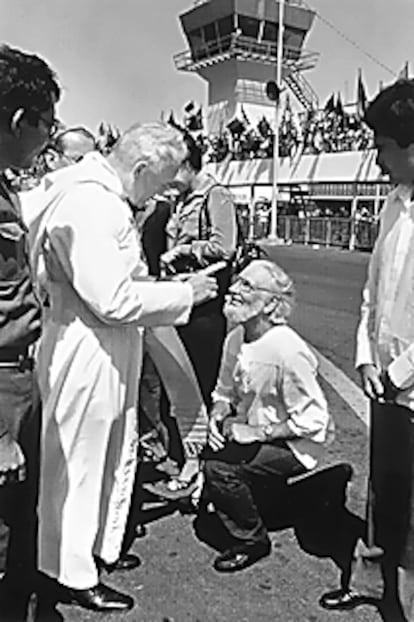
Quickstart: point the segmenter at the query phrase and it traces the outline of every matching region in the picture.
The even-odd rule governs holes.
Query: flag
[[[268,121],[264,115],[263,116],[260,120],[257,126],[257,128],[262,137],[265,138],[269,136],[272,132],[272,129]]]
[[[362,119],[365,115],[367,104],[367,98],[365,89],[362,78],[362,72],[360,68],[358,72],[357,93],[357,115],[359,119]]]
[[[191,100],[185,105],[184,110],[185,113],[190,113],[195,109],[195,105],[193,101],[194,100]]]
[[[177,128],[178,126],[177,121],[176,123],[175,117],[173,111],[171,111],[168,119],[167,122],[170,125]]]
[[[250,121],[248,118],[244,108],[242,104],[241,108],[241,112],[243,123],[245,124],[246,128],[249,127],[250,127]]]
[[[409,63],[410,62],[406,61],[403,67],[398,76],[398,80],[408,80],[409,78]]]
[[[324,110],[326,113],[330,113],[335,111],[335,98],[333,93],[330,98],[328,100],[325,105]]]
[[[289,120],[292,115],[292,112],[289,94],[287,93],[285,101],[285,113],[284,113]]]
[[[189,131],[198,131],[203,129],[203,125],[202,110],[201,105],[199,109],[195,114],[194,114],[190,116],[187,120],[186,127]]]
[[[337,95],[337,98],[335,106],[335,111],[338,116],[339,117],[343,118],[344,116],[344,111],[342,102],[341,97],[339,92]]]
[[[227,125],[227,127],[231,134],[235,136],[239,136],[245,131],[246,127],[244,123],[240,121],[236,116],[235,118],[230,121]]]

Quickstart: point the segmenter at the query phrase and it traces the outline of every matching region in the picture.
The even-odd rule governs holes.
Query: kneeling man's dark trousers
[[[208,497],[213,503],[218,516],[229,533],[238,544],[250,546],[268,541],[267,531],[255,500],[255,491],[269,483],[269,494],[275,493],[274,503],[276,508],[278,503],[277,494],[279,486],[283,484],[287,478],[300,474],[305,470],[284,441],[279,441],[271,443],[255,443],[243,445],[234,442],[228,443],[223,450],[216,452],[207,449],[205,456],[205,463],[204,470],[206,482],[206,490]]]

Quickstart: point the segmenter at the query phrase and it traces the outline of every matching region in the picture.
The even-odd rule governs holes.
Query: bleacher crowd
[[[364,122],[358,112],[349,112],[342,104],[340,98],[331,97],[323,109],[305,112],[300,115],[292,108],[288,97],[281,115],[279,130],[279,152],[282,158],[293,158],[299,154],[314,154],[364,150],[373,148],[373,133]],[[236,117],[216,135],[210,136],[203,132],[201,108],[192,115],[184,114],[184,122],[195,135],[209,162],[220,162],[226,159],[241,160],[273,158],[274,132],[271,123],[264,115],[254,127],[242,107],[240,118]]]

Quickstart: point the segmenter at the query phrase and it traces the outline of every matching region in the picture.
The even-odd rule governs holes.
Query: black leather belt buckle
[[[31,357],[27,355],[20,355],[18,359],[18,366],[21,371],[26,371],[28,370],[32,371],[34,366],[34,359]]]

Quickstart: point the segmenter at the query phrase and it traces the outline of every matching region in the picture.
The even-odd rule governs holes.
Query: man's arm
[[[226,438],[223,432],[223,424],[234,412],[232,407],[235,403],[236,397],[234,386],[233,373],[237,358],[237,353],[243,338],[243,333],[240,326],[230,332],[225,339],[219,373],[216,386],[213,392],[212,397],[213,404],[209,414],[208,443],[213,450],[218,450],[223,448],[226,442]]]
[[[211,189],[208,196],[206,208],[211,229],[208,240],[196,240],[191,243],[191,251],[202,263],[202,259],[223,259],[227,260],[231,258],[236,249],[237,239],[237,224],[234,203],[230,194],[225,188],[219,186]]]
[[[321,443],[326,440],[330,426],[332,425],[325,398],[317,380],[316,371],[316,361],[311,353],[306,351],[293,351],[285,360],[278,379],[278,391],[283,402],[288,417],[285,421],[262,427],[260,441],[278,439],[291,440],[295,438],[308,438]]]
[[[145,326],[180,324],[187,323],[193,305],[195,289],[192,284],[198,276],[186,283],[176,282],[165,282],[137,281],[132,278],[130,263],[132,254],[122,246],[131,242],[124,231],[120,240],[119,221],[119,210],[123,209],[122,203],[105,190],[91,187],[84,186],[64,199],[59,210],[59,224],[52,225],[49,234],[52,260],[55,255],[68,280],[85,303],[103,322],[110,324],[135,322]],[[210,279],[203,282],[207,300],[211,287]]]
[[[360,321],[357,329],[356,340],[356,345],[355,368],[359,371],[361,379],[361,384],[365,395],[371,399],[377,399],[383,396],[384,392],[384,388],[380,371],[375,364],[373,352],[373,348],[370,334],[371,330],[370,326],[375,309],[376,294],[378,274],[378,257],[379,239],[377,239],[371,257],[368,269],[368,277],[362,293],[362,301],[360,309]]]

